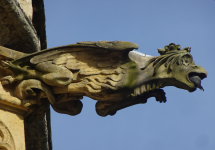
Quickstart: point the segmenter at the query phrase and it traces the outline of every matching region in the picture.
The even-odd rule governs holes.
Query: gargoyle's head
[[[180,45],[175,45],[174,43],[170,43],[169,45],[164,47],[164,49],[158,49],[158,51],[161,55],[150,60],[148,64],[153,64],[154,72],[153,76],[156,78],[164,78],[169,79],[162,85],[165,86],[176,86],[176,87],[188,90],[190,92],[192,92],[196,90],[196,88],[203,90],[202,86],[201,85],[201,80],[207,77],[207,73],[205,69],[200,66],[195,65],[192,55],[190,54],[191,48],[187,47],[183,49],[181,49]]]

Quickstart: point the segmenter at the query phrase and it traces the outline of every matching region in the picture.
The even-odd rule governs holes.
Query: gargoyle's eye
[[[191,63],[192,65],[193,60],[192,62],[192,57],[185,55],[187,56],[183,56],[182,59],[182,64],[186,66],[190,65]]]

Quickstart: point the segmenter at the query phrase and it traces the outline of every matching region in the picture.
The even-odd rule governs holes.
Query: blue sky
[[[81,41],[117,40],[134,42],[139,45],[138,51],[149,55],[158,56],[157,48],[162,48],[170,43],[180,44],[182,48],[188,46],[192,48],[191,53],[193,55],[195,63],[204,67],[208,72],[208,77],[201,82],[205,90],[204,93],[198,89],[193,93],[173,87],[165,87],[167,102],[163,104],[156,102],[154,98],[150,98],[146,104],[138,105],[121,110],[114,116],[101,117],[96,114],[95,109],[95,101],[86,97],[82,101],[84,105],[82,112],[76,116],[55,113],[52,109],[51,114],[53,150],[123,150],[129,150],[133,149],[138,150],[215,150],[215,104],[214,87],[215,81],[214,77],[215,73],[214,64],[215,49],[214,45],[215,35],[215,0],[107,0],[45,0],[46,24],[48,48],[75,43]]]

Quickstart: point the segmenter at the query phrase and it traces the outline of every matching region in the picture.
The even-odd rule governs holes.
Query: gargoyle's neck
[[[145,83],[143,83],[143,84],[139,86],[134,89],[134,96],[137,96],[147,92],[152,91],[156,89],[162,88],[163,87],[163,83],[158,80],[153,80],[153,81]]]
[[[150,57],[139,55],[133,52],[130,52],[129,54],[129,58],[132,60],[126,68],[130,68],[128,70],[129,74],[128,72],[130,78],[128,78],[129,80],[132,76],[132,82],[128,84],[127,84],[130,89],[134,89],[134,95],[139,95],[145,92],[147,92],[156,89],[161,88],[165,86],[165,81],[171,78],[171,74],[167,74],[167,70],[165,66],[163,65],[162,65],[155,71],[158,73],[154,74],[154,69],[153,63],[149,63],[151,64],[147,63],[157,57],[151,56]],[[135,66],[136,64],[136,67],[132,67],[130,66]]]
[[[150,91],[161,88],[165,86],[166,86],[166,81],[172,78],[170,74],[167,74],[167,70],[165,66],[164,65],[159,67],[158,71],[159,73],[155,75],[154,74],[154,69],[153,64],[149,64],[146,69],[141,70],[141,68],[139,68],[138,75],[136,82],[136,85],[134,91],[134,95],[136,96],[144,93]]]

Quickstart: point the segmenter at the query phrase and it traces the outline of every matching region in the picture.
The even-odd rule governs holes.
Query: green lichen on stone
[[[137,80],[136,80],[138,76],[138,68],[136,62],[135,62],[131,60],[131,61],[126,64],[127,69],[128,68],[127,72],[128,70],[128,75],[127,80],[125,86],[129,88],[133,88],[137,83]]]

